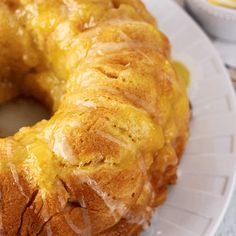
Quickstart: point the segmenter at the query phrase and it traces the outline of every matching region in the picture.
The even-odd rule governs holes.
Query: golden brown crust
[[[189,105],[185,86],[182,79],[178,77],[170,61],[170,45],[168,39],[156,28],[154,19],[139,0],[3,0],[0,5],[0,49],[7,42],[7,49],[0,50],[0,92],[5,91],[0,99],[0,103],[20,94],[33,96],[49,106],[53,113],[50,120],[40,122],[32,127],[24,128],[12,137],[0,140],[0,231],[2,235],[30,235],[34,236],[55,235],[61,236],[68,235],[133,236],[138,235],[149,224],[154,208],[163,203],[166,197],[168,184],[175,184],[177,165],[182,154],[188,137]],[[7,81],[9,89],[4,90],[2,84]]]

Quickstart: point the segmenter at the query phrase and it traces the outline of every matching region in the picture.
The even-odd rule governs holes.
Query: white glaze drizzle
[[[50,217],[49,216],[48,210],[47,209],[47,205],[46,201],[45,201],[43,196],[42,195],[43,204],[43,208],[41,212],[42,212],[42,215],[44,222],[47,222],[46,225],[46,230],[47,236],[53,236],[53,234],[51,226],[49,222],[46,221],[48,221]]]
[[[145,162],[142,154],[140,153],[138,154],[139,162],[139,166],[145,178],[145,182],[142,190],[148,192],[148,194],[151,194],[151,202],[155,197],[155,193],[154,191],[147,172]],[[129,223],[134,224],[140,225],[144,228],[147,228],[149,224],[146,216],[146,213],[152,211],[152,208],[148,206],[146,208],[146,212],[141,212],[141,214],[135,215],[127,215],[126,219]]]
[[[83,106],[89,108],[96,109],[97,108],[96,104],[92,101],[85,101],[77,99],[76,100],[76,105],[81,106]]]
[[[133,51],[139,54],[147,59],[151,65],[154,65],[155,64],[153,60],[146,54],[139,49],[144,48],[149,49],[153,51],[156,49],[157,51],[157,47],[156,47],[152,44],[148,44],[144,45],[143,43],[137,41],[133,41],[129,40],[131,41],[118,42],[120,43],[114,42],[98,43],[92,46],[91,50],[89,51],[88,56],[93,55],[94,57],[94,54],[104,56],[107,58],[112,58],[112,54],[108,54],[108,52],[112,52],[113,53],[117,51],[121,51],[123,49],[131,49],[131,47]],[[90,58],[94,61],[92,62],[98,62],[104,59],[105,58],[94,58]],[[123,53],[127,53],[128,52],[124,50]]]
[[[74,232],[78,235],[83,236],[89,236],[93,235],[91,233],[91,223],[89,223],[89,224],[85,229],[81,229],[76,226],[72,220],[71,217],[66,214],[64,214],[64,218],[65,218],[67,224],[72,230]],[[84,218],[84,213],[82,213],[83,215]],[[85,223],[86,225],[86,222]]]
[[[84,229],[80,229],[73,223],[71,219],[68,215],[64,214],[64,217],[68,226],[77,234],[83,236],[90,236],[92,235],[91,230],[91,223],[85,201],[84,202],[84,197],[82,194],[82,199],[79,200],[80,205],[84,208],[81,211],[84,221],[85,226],[86,224],[86,228]],[[64,197],[59,194],[58,193],[58,198],[61,208],[62,212],[63,211],[67,203],[67,202]],[[60,184],[60,182],[58,182],[58,187]]]
[[[13,178],[15,183],[17,186],[17,187],[22,195],[27,199],[28,202],[29,200],[29,198],[25,193],[23,189],[21,183],[20,185],[19,176],[16,169],[15,165],[12,163],[10,162],[7,164],[11,171],[12,175]]]
[[[136,212],[136,214],[132,213],[126,215],[125,218],[126,219],[128,223],[133,224],[139,225],[143,227],[145,229],[147,229],[149,226],[146,214],[148,212],[152,212],[152,208],[150,207],[146,207],[145,211],[143,213],[143,211],[137,214]]]
[[[137,215],[131,214],[125,214],[126,211],[127,213],[127,208],[125,204],[119,201],[113,199],[104,191],[101,188],[96,181],[90,178],[89,176],[85,176],[84,174],[80,174],[79,176],[81,181],[85,183],[91,187],[103,200],[105,204],[106,204],[110,211],[116,221],[119,221],[121,217],[127,220],[128,223],[140,225],[144,228],[147,228],[149,224],[146,215],[146,213],[152,211],[152,208],[148,206],[146,208],[146,212],[141,212],[141,214],[135,214]],[[146,169],[144,169],[145,167],[144,159],[142,163],[142,161],[140,161],[140,167],[142,171],[145,175],[147,179],[145,181],[143,189],[144,191],[151,192],[152,194],[151,198],[153,199],[155,195],[154,191],[152,191],[152,186],[148,178]]]
[[[92,16],[88,19],[90,20],[84,24],[84,29],[88,29],[93,27],[96,26],[95,18]]]
[[[57,195],[61,208],[62,211],[64,209],[66,205],[66,201],[63,197],[63,195],[62,197],[59,193],[58,196]]]
[[[124,217],[127,221],[128,223],[132,224],[136,224],[141,226],[145,229],[148,228],[149,224],[148,221],[147,217],[148,218],[146,214],[151,212],[152,214],[153,209],[151,207],[147,206],[145,210],[146,211],[144,211],[137,213],[130,213],[130,212],[126,215]]]
[[[155,196],[155,192],[154,191],[148,175],[146,167],[144,158],[142,154],[140,153],[138,154],[139,162],[139,166],[142,172],[145,177],[145,183],[143,188],[150,193],[152,193],[152,198],[156,197]]]
[[[80,203],[83,208],[82,213],[85,225],[87,226],[85,230],[84,228],[84,232],[87,233],[83,236],[92,236],[92,227],[90,218],[88,210],[86,204],[83,193],[82,196],[80,200]]]
[[[134,43],[124,42],[117,43],[115,42],[109,42],[107,43],[100,43],[94,44],[88,54],[88,56],[94,56],[94,54],[100,55],[103,56],[110,57],[109,53],[107,56],[105,53],[112,52],[114,53],[115,50],[119,51],[128,47],[129,49],[131,45],[134,45]],[[97,62],[101,60],[101,58],[95,58],[95,62]]]
[[[140,50],[139,48],[150,48],[152,49],[156,47],[150,46],[145,46],[142,44],[138,42],[136,42],[130,41],[132,42],[113,43],[105,43],[94,46],[94,48],[97,50],[91,51],[90,51],[88,55],[99,55],[107,57],[105,58],[110,58],[113,56],[107,53],[111,52],[113,53],[116,51],[114,50],[120,51],[123,49],[130,48],[128,49],[132,48],[135,53],[139,54],[148,61],[149,65],[155,65],[155,64],[154,60],[145,53]],[[104,60],[104,58],[97,58],[95,62],[99,62],[100,60]]]
[[[146,27],[151,27],[149,26],[154,27],[152,26],[148,23],[144,21],[133,20],[129,19],[120,19],[116,18],[114,19],[110,19],[107,23],[106,25],[121,25],[125,24],[132,25],[136,25],[140,27],[142,25]]]
[[[101,137],[106,139],[122,147],[127,150],[132,151],[133,151],[132,145],[124,142],[110,134],[100,130],[97,130],[96,133],[97,135],[101,136]]]
[[[60,157],[68,161],[72,164],[77,163],[77,159],[74,154],[73,151],[73,150],[68,142],[66,135],[64,133],[63,128],[75,128],[79,126],[81,124],[78,122],[74,121],[70,121],[70,124],[68,121],[68,125],[64,125],[56,131],[54,135],[53,134],[54,139],[53,146],[52,148],[55,154]],[[49,138],[52,134],[54,129],[54,127],[49,131],[51,135],[47,134]],[[50,141],[51,143],[51,140]]]
[[[127,98],[131,101],[138,105],[142,108],[149,114],[154,117],[155,121],[157,121],[158,123],[159,118],[157,114],[158,114],[158,112],[156,108],[148,103],[148,102],[143,99],[138,98],[137,96],[127,92],[126,90],[125,92],[122,93],[126,96],[125,97]]]
[[[106,92],[109,92],[115,95],[119,95],[121,93],[118,90],[112,87],[106,86],[100,86],[98,85],[94,86],[93,83],[93,79],[92,81],[86,80],[88,81],[82,81],[81,83],[81,87],[86,88],[90,88],[95,89],[102,90]]]
[[[51,230],[51,225],[48,223],[46,227],[47,232],[46,230],[47,233],[47,236],[53,236],[52,229]]]
[[[63,0],[64,3],[67,7],[70,12],[76,12],[82,16],[83,14],[83,12],[81,7],[78,2],[71,0]]]
[[[66,160],[72,163],[72,162],[76,161],[75,157],[74,156],[72,148],[71,148],[65,135],[64,136],[62,132],[60,135],[55,135],[55,138],[53,148],[54,153],[58,156],[61,157]]]
[[[70,217],[66,214],[64,214],[64,218],[65,218],[67,224],[73,231],[74,232],[78,235],[83,235],[83,230],[78,228],[72,221]]]
[[[141,107],[142,109],[152,116],[158,124],[160,119],[158,115],[159,114],[156,108],[143,99],[141,99],[135,95],[130,93],[126,91],[121,92],[114,88],[107,86],[94,86],[88,83],[88,81],[86,81],[86,83],[81,82],[81,86],[85,88],[90,88],[99,89],[104,91],[109,92],[115,95],[120,95],[120,94],[124,95],[127,99]]]
[[[122,207],[125,205],[119,205],[124,203],[122,203],[115,201],[109,197],[107,193],[101,190],[99,185],[93,180],[87,176],[82,175],[83,181],[86,180],[85,182],[97,192],[99,196],[103,199],[105,203],[109,208],[116,220],[118,220],[118,218],[116,214],[113,213],[117,211],[122,217],[124,217],[129,222],[133,224],[136,223],[134,224],[142,225],[144,228],[148,226],[148,221],[146,220],[145,213],[141,214],[142,215],[132,216],[130,215],[124,216],[124,209],[122,212]],[[145,182],[143,187],[143,191],[147,191],[150,195],[151,192],[151,199],[153,200],[155,196],[155,192],[153,190],[146,168],[144,159],[141,153],[138,154],[139,162],[139,166],[145,178]],[[97,131],[97,134],[101,135],[102,137],[106,138],[115,143],[129,150],[130,150],[130,147],[127,148],[127,144],[126,144],[119,140],[109,134],[105,133],[101,131]]]
[[[155,64],[154,60],[145,53],[138,49],[135,51],[143,57],[147,59],[146,60],[150,63],[149,64],[154,66]]]
[[[124,214],[127,210],[127,208],[125,204],[116,200],[112,199],[107,192],[103,191],[102,189],[95,180],[92,179],[88,176],[83,175],[79,175],[81,181],[89,186],[99,195],[106,205],[110,211],[116,221],[120,220],[120,219]]]

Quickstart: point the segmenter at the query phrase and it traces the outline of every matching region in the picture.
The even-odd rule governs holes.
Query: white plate
[[[189,93],[193,108],[194,117],[191,124],[191,135],[187,149],[180,166],[179,171],[179,177],[177,185],[171,188],[166,202],[162,207],[158,209],[153,220],[151,228],[142,235],[149,236],[159,235],[166,236],[213,236],[222,219],[232,194],[236,177],[236,107],[234,91],[229,78],[221,60],[215,49],[209,40],[201,30],[183,10],[173,2],[169,0],[144,0],[147,6],[153,14],[158,20],[160,28],[167,34],[173,46],[173,57],[183,61],[190,69],[192,73],[191,87]]]
[[[194,116],[191,126],[191,137],[185,155],[182,160],[179,170],[179,175],[178,184],[170,189],[168,199],[164,205],[157,210],[152,225],[143,236],[212,236],[215,232],[219,224],[222,219],[231,196],[235,180],[236,172],[236,105],[233,89],[226,71],[216,51],[208,39],[204,34],[185,12],[173,2],[169,0],[145,0],[146,4],[154,15],[158,18],[160,27],[169,37],[173,46],[173,57],[182,61],[187,64],[192,73],[191,87],[189,92],[194,111]],[[35,122],[36,118],[27,113],[27,119],[19,117],[10,130],[5,130],[5,132],[13,132],[20,127],[24,126],[22,122],[29,124],[28,118]],[[21,102],[16,108],[19,114],[22,113],[22,109],[32,108],[32,104],[26,106]],[[9,125],[9,117],[1,115],[7,111],[0,111],[0,122],[4,117]],[[11,106],[8,111],[11,112],[13,108]]]

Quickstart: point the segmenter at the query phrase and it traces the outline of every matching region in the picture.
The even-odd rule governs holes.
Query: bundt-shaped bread
[[[154,208],[165,200],[167,185],[175,182],[178,161],[183,151],[188,137],[189,105],[184,82],[176,73],[170,61],[170,45],[166,37],[156,28],[154,20],[139,0],[0,0],[0,104],[20,95],[33,96],[51,109],[53,115],[50,120],[44,120],[32,127],[23,128],[13,136],[0,139],[0,236],[41,236],[50,235],[61,236],[86,235],[115,236],[138,235],[149,223]]]

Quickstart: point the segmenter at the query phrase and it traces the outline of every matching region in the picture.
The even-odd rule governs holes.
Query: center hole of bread
[[[32,126],[38,122],[44,119],[49,119],[50,117],[50,112],[44,105],[32,98],[26,97],[20,97],[0,105],[0,138],[2,138],[7,137],[13,135],[17,132],[18,132],[20,128],[30,126]]]

